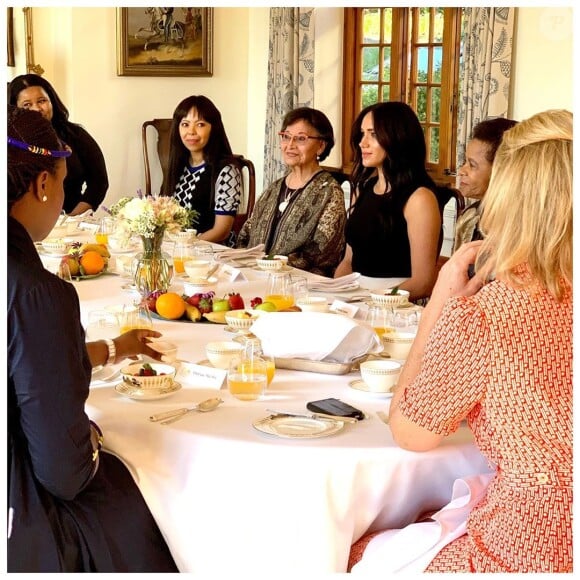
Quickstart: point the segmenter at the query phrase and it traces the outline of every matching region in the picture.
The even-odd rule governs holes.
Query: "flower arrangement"
[[[165,231],[175,233],[194,224],[199,216],[197,211],[185,208],[171,197],[165,196],[143,196],[140,189],[136,197],[123,197],[109,208],[106,211],[116,218],[118,230],[128,237],[133,234],[137,234],[144,238],[151,238]]]

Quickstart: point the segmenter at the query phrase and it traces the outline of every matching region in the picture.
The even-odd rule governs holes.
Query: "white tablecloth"
[[[449,500],[455,478],[488,471],[486,463],[471,441],[471,435],[465,427],[438,448],[425,454],[405,451],[395,446],[388,426],[377,417],[376,410],[388,411],[388,399],[350,388],[349,381],[360,378],[359,372],[342,376],[317,374],[279,369],[263,401],[240,402],[223,389],[218,394],[226,401],[214,413],[193,413],[166,427],[148,420],[149,415],[201,401],[217,391],[186,386],[166,400],[134,401],[117,394],[112,385],[91,388],[86,411],[101,426],[105,435],[105,447],[121,457],[130,468],[147,503],[163,533],[180,570],[224,577],[269,574],[317,576],[328,572],[345,572],[351,544],[369,531],[404,526],[424,510],[439,508]],[[265,435],[252,427],[252,422],[268,415],[266,408],[305,409],[306,402],[331,396],[339,398],[365,411],[369,418],[329,437],[309,440],[281,439]],[[154,320],[156,329],[179,347],[178,357],[194,363],[205,358],[204,346],[208,341],[232,338],[222,325]],[[84,321],[89,310],[130,301],[135,297],[120,288],[127,281],[115,276],[106,276],[76,283]],[[238,289],[246,300],[263,293],[266,276],[248,269],[249,282],[220,284],[217,295]]]

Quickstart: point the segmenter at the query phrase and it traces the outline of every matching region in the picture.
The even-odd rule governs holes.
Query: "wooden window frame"
[[[456,148],[459,66],[461,31],[461,8],[445,8],[445,17],[449,23],[444,30],[442,64],[439,139],[439,164],[427,163],[427,169],[437,183],[450,185],[454,185],[454,175],[456,171]],[[351,174],[353,161],[350,143],[350,136],[352,125],[360,110],[359,106],[361,89],[360,77],[362,52],[360,38],[362,34],[362,17],[364,8],[348,8],[344,9],[343,50],[342,146],[342,170]],[[409,102],[411,95],[411,88],[407,71],[409,67],[409,26],[410,10],[418,10],[411,8],[392,8],[392,34],[391,43],[393,47],[405,47],[399,58],[391,59],[390,82],[390,100]],[[413,69],[411,79],[417,71]]]

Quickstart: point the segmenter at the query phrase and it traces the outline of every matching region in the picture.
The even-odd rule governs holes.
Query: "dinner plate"
[[[331,419],[321,419],[305,417],[281,416],[272,416],[253,422],[254,428],[264,433],[277,436],[283,438],[295,438],[302,439],[323,437],[332,435],[342,430],[345,424],[343,421]]]
[[[374,396],[381,398],[390,399],[393,395],[392,391],[388,392],[381,392],[371,391],[364,381],[360,379],[356,380],[349,381],[349,386],[354,389],[368,394]]]
[[[167,397],[180,390],[182,386],[179,382],[174,381],[171,386],[160,389],[153,389],[143,390],[135,386],[122,382],[115,386],[115,390],[120,394],[134,400],[158,400]]]
[[[286,265],[283,265],[282,267],[276,270],[271,270],[263,269],[258,266],[253,267],[252,269],[259,272],[266,274],[274,273],[274,274],[286,272],[290,272],[294,270],[295,269],[290,266]]]

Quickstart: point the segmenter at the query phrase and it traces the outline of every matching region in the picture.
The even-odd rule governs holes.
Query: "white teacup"
[[[390,392],[397,383],[402,367],[400,362],[388,360],[371,360],[360,363],[360,368],[361,376],[369,391],[376,392]]]
[[[184,267],[185,271],[189,277],[193,279],[202,278],[206,277],[212,266],[212,262],[208,260],[202,260],[192,258],[184,260]]]

